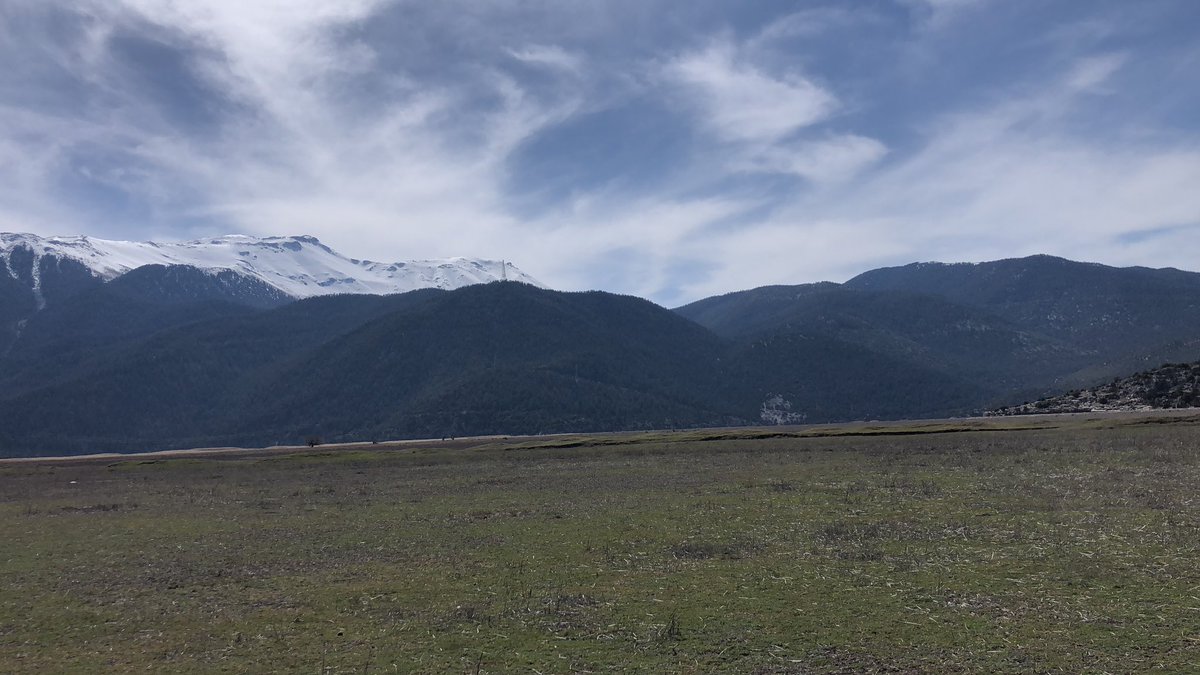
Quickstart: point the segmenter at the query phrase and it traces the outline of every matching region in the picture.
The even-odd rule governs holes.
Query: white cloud
[[[836,97],[810,80],[795,72],[774,76],[740,60],[734,46],[727,41],[717,41],[702,51],[686,54],[670,62],[663,70],[668,78],[685,86],[690,92],[705,125],[719,138],[737,141],[772,142],[827,118],[839,108]]]
[[[513,58],[525,63],[559,70],[571,73],[578,73],[582,66],[583,58],[560,47],[551,45],[529,45],[520,49],[511,49],[507,51]]]
[[[940,29],[957,19],[959,15],[969,10],[977,9],[990,0],[902,0],[922,14],[925,27],[931,29]]]
[[[887,147],[877,140],[853,134],[842,134],[819,139],[780,145],[766,149],[748,158],[748,169],[768,172],[793,174],[818,184],[843,182],[857,175],[866,168],[876,163],[887,154]]]
[[[848,26],[866,20],[874,19],[874,15],[863,5],[844,5],[807,8],[791,13],[771,22],[749,41],[750,49],[758,49],[777,41],[808,38],[820,35],[834,29]]]
[[[1125,62],[1127,58],[1126,54],[1110,54],[1092,56],[1079,60],[1073,67],[1065,79],[1066,86],[1073,91],[1084,91],[1093,90],[1108,81]]]
[[[684,88],[702,125],[724,144],[722,168],[734,172],[789,174],[819,185],[847,180],[886,155],[886,147],[878,140],[854,133],[811,135],[811,127],[832,117],[842,107],[834,94],[796,72],[773,75],[754,65],[751,57],[767,49],[771,41],[796,34],[827,22],[850,20],[834,10],[794,14],[772,24],[740,47],[726,39],[713,41],[706,49],[677,57],[662,69],[666,77]]]

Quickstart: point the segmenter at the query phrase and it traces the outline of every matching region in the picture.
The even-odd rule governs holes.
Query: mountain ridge
[[[455,289],[466,285],[506,279],[539,286],[543,285],[508,261],[462,258],[411,260],[387,263],[345,257],[311,236],[257,237],[245,235],[228,235],[182,242],[132,242],[81,236],[44,237],[25,233],[0,233],[0,274],[6,271],[10,279],[28,282],[39,310],[46,305],[42,284],[45,258],[60,264],[66,260],[81,266],[101,281],[108,281],[145,265],[184,265],[211,272],[231,271],[260,281],[296,299],[331,294],[391,294],[426,288]]]

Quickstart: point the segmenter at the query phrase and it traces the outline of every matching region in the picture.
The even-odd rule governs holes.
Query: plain
[[[1084,416],[473,440],[165,456],[0,463],[0,671],[368,672],[1063,672],[1194,671],[1200,668],[1200,515],[1194,491],[1200,477],[1200,415],[1191,413]]]

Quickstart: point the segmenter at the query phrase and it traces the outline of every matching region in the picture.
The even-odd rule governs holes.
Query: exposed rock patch
[[[1005,415],[1113,411],[1128,411],[1193,407],[1200,404],[1200,362],[1177,364],[1171,363],[1096,387],[1072,391],[1062,395],[990,411],[987,415]]]

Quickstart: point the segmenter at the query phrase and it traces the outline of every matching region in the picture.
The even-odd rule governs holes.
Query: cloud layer
[[[1043,252],[1110,263],[1198,268],[1191,254],[1200,244],[1200,138],[1196,127],[1197,17],[1187,0],[1138,3],[1102,2],[1053,7],[1031,2],[900,0],[850,6],[840,3],[696,3],[684,17],[671,3],[448,2],[273,0],[12,0],[0,9],[0,136],[0,229],[143,239],[178,239],[222,233],[313,234],[355,258],[392,259],[461,255],[508,258],[554,287],[636,293],[669,305],[760,284],[840,279],[874,266],[929,259],[978,260]]]

